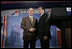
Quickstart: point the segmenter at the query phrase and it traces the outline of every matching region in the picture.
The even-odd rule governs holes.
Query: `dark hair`
[[[46,9],[42,6],[37,7],[40,8],[43,10],[44,10]]]

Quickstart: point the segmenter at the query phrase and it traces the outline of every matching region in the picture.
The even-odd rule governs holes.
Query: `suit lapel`
[[[27,18],[30,24],[31,24],[31,18],[30,20],[29,15]]]
[[[33,16],[33,25],[35,22],[35,18]]]
[[[31,18],[30,20],[29,15],[27,18],[30,24],[33,26],[35,22],[35,18],[33,16],[33,23],[31,23]]]

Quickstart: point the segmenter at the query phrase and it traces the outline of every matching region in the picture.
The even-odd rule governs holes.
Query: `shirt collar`
[[[45,13],[43,13],[39,16],[41,16]]]
[[[28,15],[30,16],[28,17],[34,17],[32,16]]]

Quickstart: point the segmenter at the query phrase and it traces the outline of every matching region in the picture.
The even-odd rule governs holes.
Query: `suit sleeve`
[[[46,15],[45,27],[45,35],[47,35],[50,39],[51,37],[50,29],[51,23],[51,17],[48,21],[48,19]]]
[[[21,28],[24,29],[29,30],[31,28],[26,27],[26,18],[23,18],[21,24]]]

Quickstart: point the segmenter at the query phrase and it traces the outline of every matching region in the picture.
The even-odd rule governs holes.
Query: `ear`
[[[35,13],[35,10],[32,11]]]

